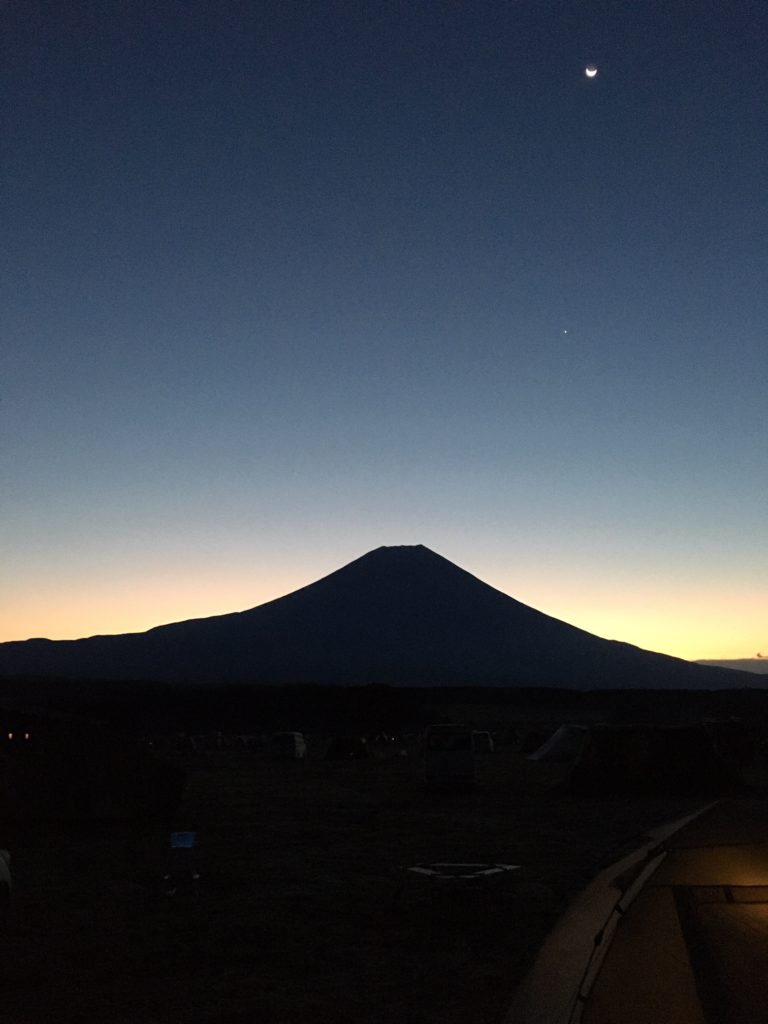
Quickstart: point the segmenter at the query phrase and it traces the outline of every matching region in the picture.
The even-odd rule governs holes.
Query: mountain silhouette
[[[382,684],[399,686],[452,685],[558,686],[580,688],[723,688],[748,685],[756,677],[722,669],[702,666],[597,637],[533,609],[491,587],[422,545],[378,548],[316,582],[290,594],[247,611],[163,625],[146,632],[63,641],[37,639],[0,644],[0,676],[46,676],[67,678],[275,684],[305,683],[355,685]]]
[[[696,663],[701,665],[727,668],[750,673],[768,675],[768,659],[761,657],[755,658],[729,659],[697,659]]]

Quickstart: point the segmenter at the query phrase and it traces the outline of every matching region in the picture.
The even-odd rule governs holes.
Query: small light
[[[9,740],[13,740],[13,732],[8,732],[7,736]]]
[[[24,734],[24,738],[25,740],[29,740],[30,738],[30,734],[29,732],[25,732]]]

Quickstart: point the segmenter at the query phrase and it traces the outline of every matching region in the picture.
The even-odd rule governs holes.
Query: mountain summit
[[[143,633],[93,637],[71,641],[32,640],[0,644],[0,675],[41,675],[74,678],[212,682],[424,685],[511,685],[616,688],[638,687],[701,688],[748,685],[743,674],[705,667],[600,638],[530,608],[486,584],[422,545],[377,548],[324,578],[290,594],[247,611],[160,626]]]

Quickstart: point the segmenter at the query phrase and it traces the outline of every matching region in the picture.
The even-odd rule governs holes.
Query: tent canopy
[[[742,1024],[768,1021],[768,824],[768,808],[763,800],[724,800],[651,836],[642,848],[598,876],[571,907],[542,948],[530,974],[518,991],[506,1024],[659,1024]]]
[[[531,761],[560,766],[559,782],[575,794],[615,795],[625,793],[648,794],[675,794],[730,795],[743,791],[743,786],[737,769],[716,750],[711,731],[703,726],[670,727],[598,725],[594,726],[564,725],[531,757]]]

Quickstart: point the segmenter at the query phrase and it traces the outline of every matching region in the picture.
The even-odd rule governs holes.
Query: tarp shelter
[[[702,726],[669,727],[600,725],[594,726],[564,725],[540,749],[530,756],[531,761],[561,767],[557,780],[577,795],[656,794],[678,794],[731,795],[743,789],[738,772],[716,751],[711,733]]]
[[[532,971],[520,987],[504,1024],[765,1024],[768,1017],[768,807],[764,800],[723,800],[680,822],[654,832],[639,850],[599,875],[573,904],[540,950]]]

